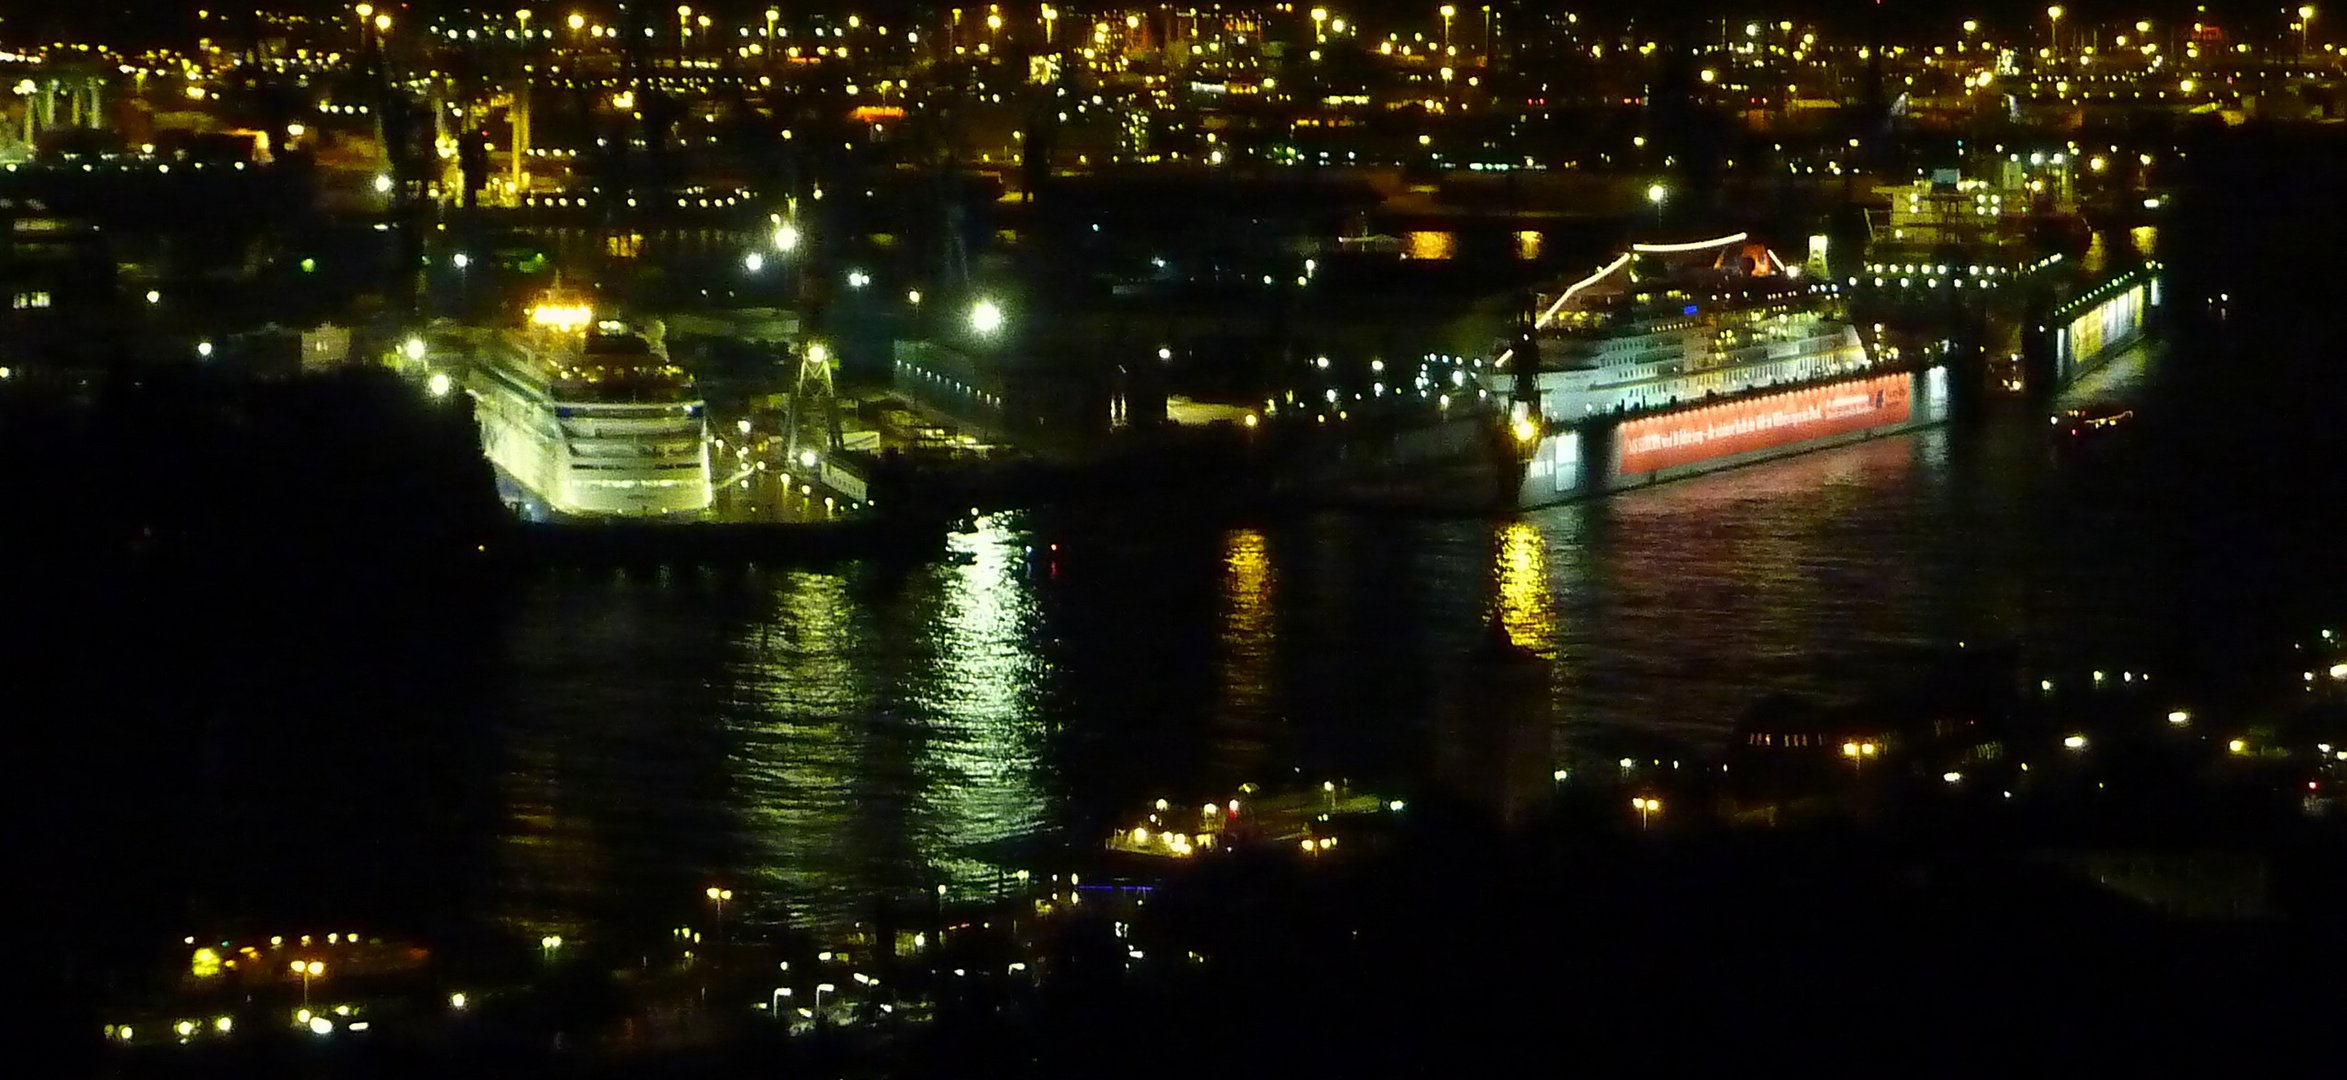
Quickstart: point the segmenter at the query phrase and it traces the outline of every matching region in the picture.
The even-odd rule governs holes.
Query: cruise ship
[[[1742,233],[1689,243],[1637,244],[1595,272],[1537,301],[1529,333],[1500,361],[1515,361],[1507,422],[1523,454],[1518,505],[1533,506],[1613,491],[1871,437],[1944,420],[1948,410],[1947,369],[1903,360],[1892,350],[1871,351],[1844,312],[1839,290]]]
[[[466,376],[465,387],[475,400],[483,450],[526,513],[546,517],[686,517],[700,514],[712,504],[706,409],[689,375],[669,359],[657,320],[640,327],[599,315],[582,300],[554,295],[530,310],[526,326],[488,336]]]
[[[1831,283],[1807,281],[1766,247],[1740,236],[1689,245],[1638,245],[1600,271],[1545,300],[1536,333],[1540,334],[1538,392],[1546,421],[1570,422],[1601,413],[1641,411],[1865,370],[1872,364],[1854,326],[1839,317]]]

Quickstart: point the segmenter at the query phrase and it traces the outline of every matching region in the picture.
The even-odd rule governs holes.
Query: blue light
[[[1690,304],[1685,306],[1682,313],[1685,315],[1694,315],[1698,313],[1698,305]]]

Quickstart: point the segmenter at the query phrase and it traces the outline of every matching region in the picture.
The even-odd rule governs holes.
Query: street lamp
[[[1442,39],[1446,52],[1451,43],[1451,24],[1457,13],[1456,5],[1444,4],[1439,8],[1439,13],[1443,21],[1443,35]]]
[[[2309,53],[2312,24],[2318,12],[2312,4],[2298,6],[2297,13],[2300,21],[2301,39],[2300,58],[2302,59]]]
[[[814,1009],[816,1022],[820,1024],[822,1017],[821,1011],[822,1005],[822,996],[828,992],[836,992],[836,985],[825,981],[816,985],[814,989]]]
[[[303,996],[302,1001],[305,1012],[310,1006],[310,982],[313,977],[322,976],[325,967],[321,961],[312,960],[307,962],[296,960],[291,963],[290,970],[301,978]]]
[[[1657,225],[1661,225],[1663,208],[1669,193],[1667,187],[1663,184],[1659,182],[1648,185],[1646,192],[1646,198],[1655,209]]]
[[[990,336],[1000,329],[1006,319],[1000,305],[989,299],[981,299],[974,303],[971,309],[969,319],[971,328],[979,334]]]
[[[1640,815],[1642,830],[1650,827],[1651,817],[1662,810],[1662,802],[1659,798],[1635,797],[1631,801],[1632,806]]]
[[[716,928],[722,941],[724,928],[723,924],[724,904],[734,898],[732,889],[711,886],[706,889],[704,894],[715,906]]]
[[[2055,59],[2059,59],[2059,48],[2058,23],[2064,14],[2064,9],[2058,5],[2048,6],[2045,13],[2049,21],[2049,54]]]
[[[788,253],[794,251],[800,243],[801,233],[794,223],[786,221],[777,225],[774,232],[773,241],[775,247],[779,252]]]

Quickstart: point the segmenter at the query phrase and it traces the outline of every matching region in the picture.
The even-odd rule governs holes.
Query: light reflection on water
[[[996,870],[980,847],[1035,831],[1056,831],[1073,844],[1150,798],[1216,798],[1242,782],[1339,775],[1489,794],[1514,813],[1555,758],[1592,755],[1623,730],[1716,744],[1743,710],[1771,691],[1845,697],[1902,677],[1916,650],[1961,639],[2022,641],[2037,655],[2070,662],[2162,655],[2191,644],[2203,555],[2175,544],[2181,493],[2151,459],[2058,457],[2027,415],[1977,430],[1916,432],[1498,521],[1320,517],[1245,528],[998,516],[952,543],[955,560],[911,569],[569,576],[526,594],[505,628],[507,862],[515,913],[554,928],[650,909],[705,916],[693,899],[712,882],[737,888],[743,918],[828,923],[868,916],[875,901],[985,884]],[[1492,617],[1541,657],[1537,672],[1495,678],[1472,659]]]
[[[1446,260],[1453,257],[1456,249],[1456,236],[1447,231],[1415,230],[1404,233],[1404,257],[1415,260]]]
[[[1261,750],[1260,728],[1274,713],[1279,640],[1276,618],[1277,598],[1268,541],[1260,529],[1242,528],[1230,531],[1223,561],[1226,573],[1221,592],[1223,619],[1216,641],[1220,687],[1213,718],[1214,738],[1225,743],[1224,753],[1249,758]]]
[[[1518,520],[1503,526],[1496,572],[1500,619],[1513,643],[1543,655],[1554,649],[1556,633],[1555,614],[1549,591],[1551,584],[1547,563],[1547,542],[1540,529],[1528,520]]]
[[[1040,684],[1031,585],[1019,572],[1021,545],[1000,516],[951,544],[959,563],[938,568],[878,608],[850,595],[844,577],[794,573],[782,585],[770,620],[742,626],[733,637],[744,658],[727,673],[736,686],[728,717],[731,808],[740,815],[741,850],[731,871],[778,905],[765,913],[821,920],[866,913],[871,903],[942,885],[966,889],[992,874],[970,849],[1035,829],[1046,809],[1034,782],[1041,728],[1032,697]]]

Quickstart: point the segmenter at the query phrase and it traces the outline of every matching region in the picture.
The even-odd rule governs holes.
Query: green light
[[[301,261],[299,265],[302,272],[307,273],[311,273],[315,272],[317,264],[314,258],[305,257]]]

